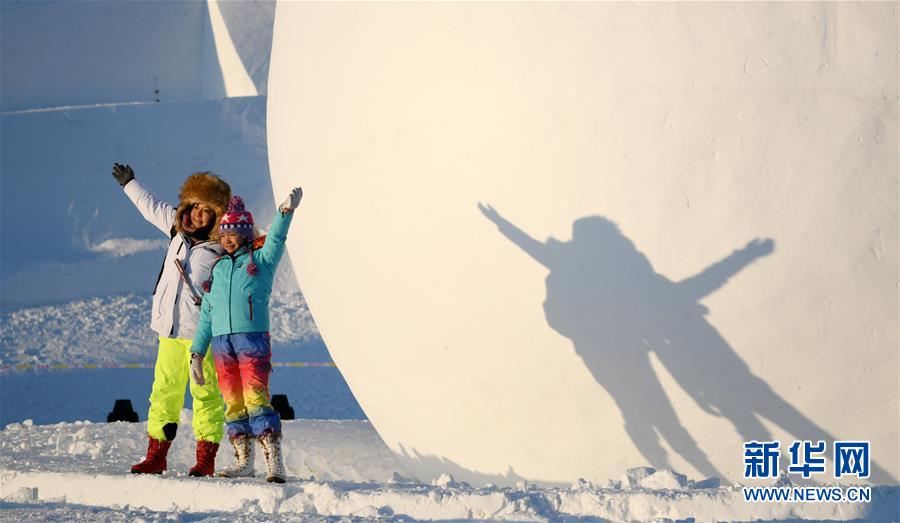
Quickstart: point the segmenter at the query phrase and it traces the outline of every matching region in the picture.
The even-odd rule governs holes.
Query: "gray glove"
[[[203,364],[204,356],[197,353],[191,353],[190,368],[190,375],[195,384],[202,386],[205,384],[205,380],[203,372]]]
[[[291,212],[296,209],[300,202],[302,198],[303,194],[302,188],[298,186],[293,189],[286,200],[281,204],[280,209],[283,212]]]
[[[122,165],[115,162],[112,171],[112,175],[116,180],[122,187],[126,186],[130,181],[134,179],[134,173],[131,167],[127,165]]]

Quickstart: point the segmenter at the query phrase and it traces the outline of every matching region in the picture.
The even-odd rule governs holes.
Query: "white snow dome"
[[[715,476],[744,482],[743,441],[780,441],[784,452],[793,440],[871,440],[874,483],[898,481],[898,210],[896,4],[815,3],[361,4],[280,3],[277,8],[268,90],[269,157],[276,197],[299,183],[306,192],[288,241],[289,255],[325,343],[374,427],[411,473],[426,482],[443,472],[476,484],[601,482],[637,465],[673,470],[697,479]]]

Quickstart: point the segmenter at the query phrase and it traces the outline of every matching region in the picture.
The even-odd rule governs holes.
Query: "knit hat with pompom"
[[[234,232],[239,234],[244,237],[247,241],[252,241],[255,237],[254,223],[252,214],[246,210],[243,200],[240,196],[233,196],[229,201],[227,209],[221,218],[219,227],[220,235],[229,232]]]

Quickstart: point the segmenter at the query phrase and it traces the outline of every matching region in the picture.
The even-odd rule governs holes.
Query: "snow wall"
[[[274,1],[245,3],[118,1],[18,2],[0,2],[0,42],[3,52],[0,80],[2,154],[0,160],[2,302],[3,308],[66,302],[73,299],[130,292],[150,295],[165,250],[166,238],[141,218],[109,174],[114,161],[130,163],[143,183],[160,197],[175,203],[182,181],[192,172],[208,170],[221,174],[248,202],[262,228],[268,224],[275,206],[269,183],[265,128],[265,83],[274,15]]]
[[[306,196],[288,246],[298,277],[326,343],[371,422],[407,467],[424,480],[446,470],[467,481],[570,483],[579,477],[599,481],[641,464],[742,481],[744,440],[779,440],[785,452],[793,439],[871,440],[874,483],[896,483],[898,475],[898,4],[844,3],[339,4],[281,3],[277,8],[268,90],[269,159],[276,195],[301,182]]]
[[[274,2],[249,2],[238,4],[210,1],[53,1],[3,2],[0,23],[2,29],[3,69],[0,108],[4,111],[79,105],[217,98],[266,94],[264,74],[268,68]]]

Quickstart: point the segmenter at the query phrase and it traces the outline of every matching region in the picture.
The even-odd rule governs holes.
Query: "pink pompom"
[[[241,211],[245,211],[245,206],[243,201],[240,196],[233,196],[230,200],[227,209],[228,212]]]
[[[204,280],[201,284],[201,286],[204,292],[209,293],[211,289],[211,283],[213,283],[209,280]]]
[[[247,265],[247,273],[251,276],[255,276],[258,272],[258,268],[256,264],[252,262]]]

